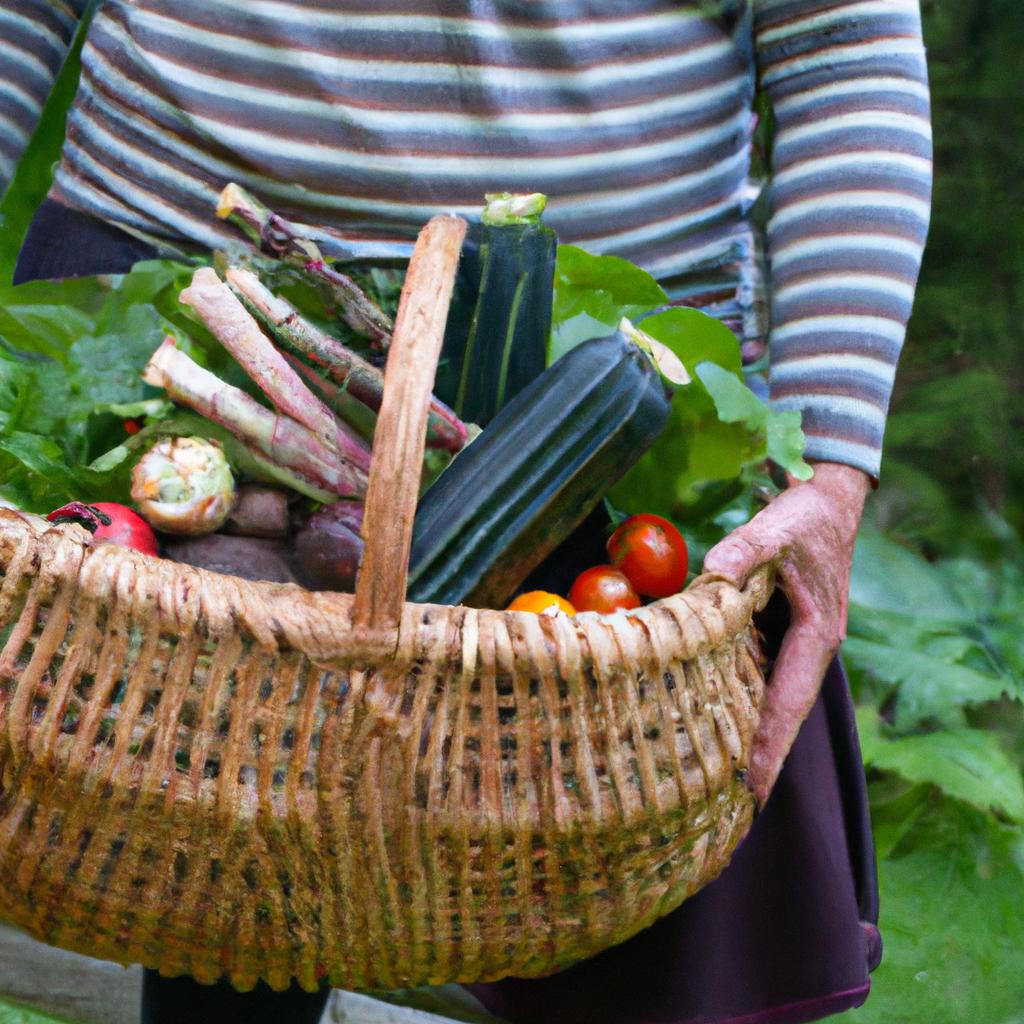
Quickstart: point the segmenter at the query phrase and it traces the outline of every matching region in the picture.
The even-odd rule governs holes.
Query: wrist
[[[846,464],[831,462],[817,462],[811,461],[814,473],[810,483],[851,500],[855,500],[862,506],[873,485],[872,477],[864,471],[856,467]]]
[[[813,475],[809,481],[799,481],[789,478],[789,488],[800,487],[810,487],[827,498],[837,512],[849,518],[849,524],[855,532],[859,524],[867,494],[872,489],[872,479],[866,472],[846,464],[812,461]]]

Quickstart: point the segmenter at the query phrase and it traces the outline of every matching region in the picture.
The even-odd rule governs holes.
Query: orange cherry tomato
[[[626,519],[615,531],[608,541],[607,548],[612,564],[624,573],[638,594],[658,599],[677,593],[685,586],[688,569],[688,554],[685,540],[676,527],[667,520],[652,514],[639,514]]]
[[[532,591],[521,594],[512,601],[506,610],[528,612],[539,614],[560,611],[570,616],[575,615],[576,610],[571,603],[558,595],[542,591]]]
[[[610,565],[599,565],[586,570],[578,576],[569,593],[569,600],[578,611],[591,611],[607,614],[620,609],[638,608],[642,604],[639,596],[624,573]]]

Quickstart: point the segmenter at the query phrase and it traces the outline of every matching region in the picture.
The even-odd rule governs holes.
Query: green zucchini
[[[502,608],[523,580],[585,518],[612,485],[642,456],[664,428],[669,414],[672,389],[658,371],[646,346],[658,344],[628,327],[606,338],[584,342],[559,359],[512,400],[473,443],[461,452],[421,499],[414,523],[408,595],[412,601]]]
[[[550,330],[557,240],[555,233],[539,222],[547,198],[540,194],[518,196],[503,193],[488,195],[481,222],[471,225],[462,251],[434,393],[464,420],[484,427],[519,391],[544,371]]]

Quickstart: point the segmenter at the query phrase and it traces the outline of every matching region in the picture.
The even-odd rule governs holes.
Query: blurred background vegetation
[[[926,0],[923,4],[933,95],[936,172],[932,228],[889,424],[881,489],[871,498],[856,558],[846,656],[856,693],[870,784],[882,883],[882,930],[887,950],[867,1006],[848,1015],[857,1024],[1024,1024],[1024,784],[1024,715],[1024,446],[1022,442],[1024,374],[1020,324],[1024,314],[1024,98],[1016,63],[1024,49],[1024,8],[1018,0]],[[0,268],[10,268],[20,230],[32,213],[28,199],[13,205],[10,194],[0,209]],[[29,153],[21,175],[41,198],[52,153],[42,143]],[[0,1022],[51,1020],[0,1003]],[[74,63],[64,77],[63,89],[74,91]]]
[[[1024,9],[1017,0],[927,0],[923,5],[933,99],[936,172],[932,226],[888,427],[881,487],[871,501],[858,555],[846,659],[853,671],[869,772],[882,884],[882,928],[887,951],[866,1007],[849,1015],[857,1023],[1016,1024],[1024,1021],[1024,914],[1024,844],[1021,776],[1024,742],[1020,701],[1024,676],[1024,416],[1021,320],[1024,315],[1024,95],[1014,68],[1024,47]]]

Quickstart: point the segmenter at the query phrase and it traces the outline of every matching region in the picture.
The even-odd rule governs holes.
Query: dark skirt
[[[470,986],[490,1012],[517,1024],[795,1024],[819,1019],[861,1004],[869,992],[869,972],[880,962],[877,877],[863,771],[848,684],[838,659],[828,671],[819,699],[803,727],[769,802],[722,876],[658,923],[626,943],[549,978]],[[145,242],[48,200],[34,218],[18,262],[15,281],[122,272],[155,253]],[[143,990],[143,1022],[162,1024],[178,1021],[317,1021],[326,1000],[326,991],[310,995],[296,988],[278,995],[263,987],[243,996],[224,983],[207,988],[187,979],[166,980],[147,970]],[[580,569],[603,560],[604,522],[595,514],[532,582],[563,590]],[[784,602],[778,601],[760,625],[771,642],[784,628]]]

